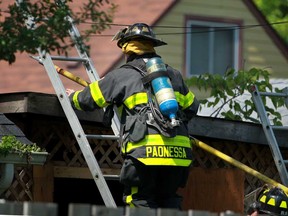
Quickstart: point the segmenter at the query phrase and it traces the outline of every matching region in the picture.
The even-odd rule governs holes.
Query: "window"
[[[186,37],[187,46],[186,49],[186,73],[187,77],[203,74],[208,72],[215,74],[224,74],[227,69],[231,68],[238,69],[238,62],[239,40],[239,30],[235,28],[236,24],[228,24],[216,22],[198,21],[191,21],[191,20],[187,22],[187,32],[189,32]]]

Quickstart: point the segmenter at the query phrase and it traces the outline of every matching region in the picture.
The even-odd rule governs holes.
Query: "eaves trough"
[[[44,164],[46,161],[48,154],[48,152],[32,152],[28,154],[26,154],[20,155],[22,154],[12,152],[5,156],[4,155],[0,155],[0,163],[8,163],[13,164],[28,165],[26,164],[35,165],[44,165]]]

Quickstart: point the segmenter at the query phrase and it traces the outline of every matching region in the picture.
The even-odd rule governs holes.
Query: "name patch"
[[[172,158],[187,158],[186,152],[184,147],[174,146],[146,146],[146,157],[155,157]]]

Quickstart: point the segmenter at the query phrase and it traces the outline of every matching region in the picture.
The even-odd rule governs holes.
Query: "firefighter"
[[[259,194],[258,194],[255,202],[254,202],[249,206],[248,215],[254,216],[261,215],[271,215],[275,216],[288,215],[288,197],[286,193],[281,189],[277,187],[270,187],[269,189],[269,186],[265,185],[262,190],[260,190]]]
[[[126,56],[126,64],[108,73],[104,78],[91,84],[80,91],[75,92],[67,90],[72,105],[74,109],[88,111],[101,108],[112,105],[116,106],[121,110],[120,117],[121,126],[120,133],[121,152],[124,158],[124,162],[120,174],[120,181],[124,187],[123,202],[131,207],[162,208],[171,208],[180,209],[182,198],[176,194],[179,187],[184,187],[187,181],[192,160],[192,151],[188,133],[188,121],[197,114],[199,104],[195,96],[188,88],[185,84],[180,72],[165,64],[167,71],[163,75],[168,77],[173,88],[178,105],[177,117],[178,125],[171,126],[168,119],[159,112],[159,108],[155,103],[155,96],[149,82],[155,78],[151,77],[144,83],[143,78],[147,76],[146,63],[152,58],[161,58],[153,48],[167,44],[161,40],[157,39],[150,26],[144,23],[136,23],[118,32],[113,39],[117,41],[118,46]]]

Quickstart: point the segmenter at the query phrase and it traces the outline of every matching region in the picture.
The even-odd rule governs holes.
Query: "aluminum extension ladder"
[[[272,97],[284,97],[286,106],[288,107],[288,88],[285,88],[282,93],[263,92],[259,92],[259,91],[256,85],[252,88],[252,98],[261,121],[262,126],[267,140],[270,148],[271,149],[273,158],[280,177],[283,184],[287,186],[288,186],[288,173],[287,171],[288,159],[284,160],[274,133],[274,130],[288,130],[288,126],[279,126],[271,125],[270,121],[268,118],[266,110],[262,100],[261,96]]]
[[[112,129],[115,135],[99,135],[85,134],[79,120],[72,107],[62,82],[56,70],[54,65],[53,60],[66,61],[74,61],[81,62],[85,68],[88,76],[91,82],[93,82],[100,79],[98,74],[92,62],[87,53],[82,51],[80,45],[76,43],[75,48],[79,56],[80,57],[73,57],[69,58],[65,56],[50,56],[50,54],[39,49],[38,50],[39,55],[38,60],[43,64],[53,86],[60,103],[71,127],[77,141],[91,173],[94,180],[98,188],[106,207],[116,207],[116,204],[111,193],[96,159],[88,141],[88,139],[115,139],[119,139],[120,123],[117,115],[115,114],[112,120]],[[80,38],[80,34],[71,17],[66,17],[69,22],[70,22],[71,26],[69,33],[74,42],[79,38]],[[29,27],[33,26],[33,17],[29,16],[26,25]],[[20,4],[23,0],[16,0],[16,4]]]

